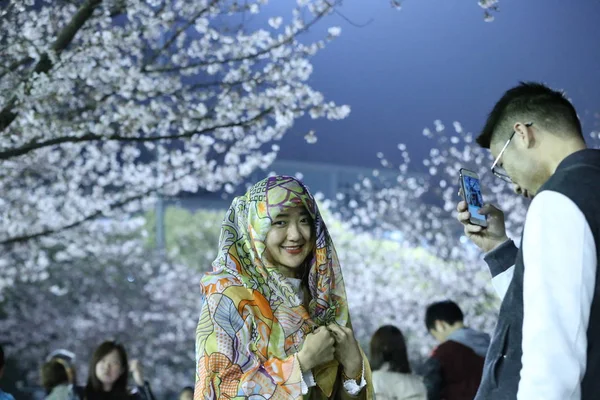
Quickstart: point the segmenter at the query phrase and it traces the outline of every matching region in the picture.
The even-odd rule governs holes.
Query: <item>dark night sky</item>
[[[406,0],[401,11],[392,10],[387,0],[346,0],[340,10],[345,16],[358,23],[374,20],[367,27],[355,27],[336,15],[330,16],[316,29],[308,33],[307,39],[322,37],[327,26],[336,25],[342,26],[342,35],[313,59],[314,71],[310,81],[311,85],[339,104],[350,104],[353,112],[347,119],[340,121],[301,119],[281,142],[280,159],[348,164],[372,167],[378,166],[377,151],[383,151],[391,157],[399,142],[407,143],[414,158],[425,154],[432,143],[420,134],[425,126],[433,127],[433,120],[441,119],[450,130],[454,120],[460,121],[467,131],[477,132],[494,103],[504,91],[522,80],[537,80],[567,91],[578,110],[586,132],[591,132],[600,120],[593,115],[600,110],[600,0],[569,2],[562,0],[502,0],[494,22],[486,23],[475,0]],[[271,2],[266,12],[289,17],[289,2]],[[303,136],[312,128],[318,135],[318,144],[308,145]]]

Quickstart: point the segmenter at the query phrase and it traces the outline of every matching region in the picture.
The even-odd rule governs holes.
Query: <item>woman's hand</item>
[[[302,348],[297,355],[302,371],[307,371],[326,363],[334,359],[335,346],[335,341],[329,330],[324,327],[319,327],[314,332],[307,335]]]
[[[335,339],[335,358],[342,364],[346,376],[352,378],[359,376],[362,371],[362,357],[359,346],[354,336],[352,329],[335,324],[327,325],[327,328],[332,334]]]
[[[130,363],[130,372],[131,372],[135,382],[137,386],[144,386],[145,383],[143,373],[142,367],[139,361],[137,360],[132,360]]]

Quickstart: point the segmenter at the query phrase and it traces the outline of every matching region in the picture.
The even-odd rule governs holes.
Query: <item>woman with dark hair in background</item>
[[[49,354],[46,359],[47,362],[53,361],[55,360],[61,363],[65,367],[69,382],[71,384],[75,387],[77,386],[77,378],[75,366],[75,354],[69,350],[63,349],[56,349]]]
[[[130,367],[125,349],[122,345],[112,341],[105,341],[96,350],[93,355],[90,365],[87,384],[84,391],[84,396],[85,400],[102,400],[106,399],[117,400],[155,400],[152,393],[148,382],[144,381],[141,366],[137,361],[133,360]],[[132,391],[128,390],[128,373],[130,368],[138,390]]]
[[[406,343],[401,330],[389,324],[378,329],[373,336],[370,344],[371,364],[373,371],[373,382],[376,398],[379,400],[395,399],[393,400],[427,400],[427,392],[425,386],[420,378],[412,373],[408,359]]]
[[[75,365],[75,354],[65,349],[57,349],[50,353],[47,358],[47,362],[42,369],[42,382],[45,381],[44,375],[48,376],[51,381],[53,376],[57,376],[60,375],[62,380],[62,373],[56,363],[60,364],[64,369],[68,378],[68,382],[66,386],[60,384],[46,399],[58,400],[61,399],[78,400],[83,398],[83,387],[77,385],[77,377]],[[48,390],[47,385],[43,383],[43,386],[47,394],[51,393]]]
[[[42,366],[41,375],[42,385],[47,395],[44,399],[48,400],[68,400],[72,398],[72,392],[68,374],[64,364],[58,360],[54,359],[47,362]]]

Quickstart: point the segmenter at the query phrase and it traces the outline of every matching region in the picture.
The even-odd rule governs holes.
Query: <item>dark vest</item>
[[[514,249],[513,253],[516,257],[514,275],[502,303],[496,328],[485,362],[482,381],[476,399],[481,400],[515,400],[521,371],[523,310],[523,285],[524,267],[522,251]],[[563,194],[576,204],[587,220],[594,238],[600,265],[600,150],[587,149],[572,154],[562,161],[554,174],[542,187],[539,191],[550,190]],[[587,335],[588,340],[587,363],[586,371],[581,386],[582,400],[596,400],[600,398],[600,273],[596,273],[596,282]]]

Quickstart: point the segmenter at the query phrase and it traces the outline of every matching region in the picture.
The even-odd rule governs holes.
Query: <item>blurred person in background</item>
[[[41,377],[42,385],[47,395],[44,399],[48,400],[74,400],[75,398],[73,394],[72,387],[65,366],[60,360],[53,359],[43,364],[41,371]]]
[[[46,361],[56,361],[63,365],[66,371],[70,386],[70,394],[71,398],[84,398],[83,389],[85,389],[77,384],[77,376],[75,364],[76,360],[76,357],[74,353],[68,350],[64,349],[58,349],[51,352],[47,357]]]
[[[425,385],[420,377],[413,375],[408,358],[406,342],[403,334],[396,326],[387,325],[379,328],[372,337],[370,344],[370,356],[371,366],[373,370],[373,383],[375,391],[375,395],[378,400],[427,400],[427,393]]]
[[[0,345],[0,380],[3,376],[5,371],[5,356],[4,351],[2,345]],[[10,394],[5,392],[0,388],[0,400],[15,400],[14,397]]]
[[[425,324],[428,331],[440,344],[434,350],[424,366],[424,381],[427,388],[428,400],[470,400],[474,399],[481,381],[484,361],[490,342],[490,337],[487,333],[481,332],[465,327],[463,312],[455,302],[448,300],[431,304],[426,308]]]
[[[106,400],[110,399],[119,400],[155,400],[148,382],[144,380],[142,368],[139,362],[134,360],[129,365],[127,354],[123,345],[113,341],[105,341],[95,351],[90,362],[88,377],[88,381],[84,391],[84,400]],[[132,373],[136,386],[135,390],[130,390],[128,386],[128,382],[129,370]]]
[[[179,400],[193,400],[194,390],[194,388],[190,386],[187,386],[182,389],[179,396]]]
[[[53,351],[47,356],[46,361],[57,360],[63,364],[66,370],[69,381],[72,385],[77,386],[77,377],[75,365],[76,357],[74,353],[68,350],[64,349],[58,349]]]

